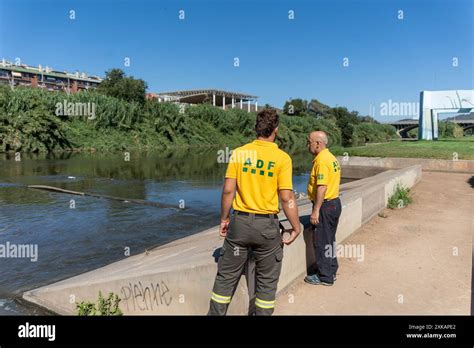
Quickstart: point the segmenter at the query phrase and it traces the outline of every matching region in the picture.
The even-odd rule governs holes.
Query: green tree
[[[330,107],[320,102],[316,99],[311,99],[307,106],[307,110],[309,114],[316,116],[322,116],[326,113],[327,113],[330,108]]]
[[[283,109],[284,113],[291,116],[295,116],[303,115],[307,110],[307,105],[308,107],[307,101],[299,98],[297,99],[292,99],[288,101],[285,102]]]
[[[133,76],[127,77],[121,69],[114,68],[106,72],[106,76],[99,86],[98,91],[104,94],[131,102],[133,101],[141,103],[144,103],[147,86],[147,83],[141,79],[135,79]]]
[[[373,118],[373,117],[367,115],[365,116],[359,116],[361,122],[374,123],[380,123]]]
[[[359,117],[357,112],[350,112],[344,107],[336,107],[330,109],[329,112],[330,115],[335,118],[337,127],[341,130],[341,138],[343,146],[349,146],[353,144],[353,136],[355,127],[360,121]]]

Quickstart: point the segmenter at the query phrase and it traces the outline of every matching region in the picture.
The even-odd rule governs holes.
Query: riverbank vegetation
[[[159,151],[176,147],[205,146],[234,147],[254,139],[255,114],[239,109],[222,110],[209,104],[197,105],[182,105],[171,103],[163,103],[145,98],[146,82],[126,76],[120,69],[113,69],[106,73],[106,78],[97,90],[82,91],[78,93],[52,92],[37,88],[0,86],[0,152],[50,152],[67,150],[112,152],[117,151]],[[304,149],[308,132],[315,129],[327,131],[331,147],[352,147],[368,143],[386,142],[398,137],[393,126],[380,124],[369,116],[362,116],[343,107],[332,108],[314,99],[308,101],[296,99],[286,102],[283,109],[277,143],[290,153],[296,149]]]
[[[58,150],[93,150],[104,151],[143,150],[158,150],[178,146],[235,146],[245,143],[254,137],[255,114],[237,109],[224,110],[208,105],[182,106],[170,103],[160,103],[155,100],[146,100],[142,102],[128,101],[103,94],[98,91],[88,91],[72,94],[45,91],[40,89],[0,87],[0,151],[47,152]],[[334,115],[346,112],[338,107],[327,117],[282,115],[279,129],[278,142],[284,149],[304,148],[307,134],[310,130],[319,129],[326,131],[331,139],[331,145],[340,145],[347,141],[347,135],[339,128]],[[367,124],[362,123],[354,128],[353,141],[384,141],[395,135],[395,130],[383,125],[373,123]],[[65,105],[63,109],[71,108],[69,113],[58,114],[58,105]],[[81,106],[81,114],[74,113],[77,109],[77,105]]]
[[[89,301],[83,301],[77,304],[76,305],[76,311],[78,316],[121,316],[124,314],[119,307],[119,304],[121,300],[118,295],[110,292],[108,298],[104,298],[101,292],[99,290],[99,296],[97,304]]]
[[[397,184],[392,195],[389,197],[387,206],[391,209],[400,209],[405,207],[413,201],[411,196],[410,193],[410,188],[404,186],[400,184]]]

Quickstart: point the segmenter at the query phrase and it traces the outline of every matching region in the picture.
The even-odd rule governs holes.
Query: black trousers
[[[338,268],[337,253],[335,239],[338,224],[342,209],[340,199],[337,198],[332,200],[323,202],[323,203],[320,209],[319,224],[315,226],[313,224],[313,237],[316,259],[316,270],[319,277],[322,281],[332,284]]]

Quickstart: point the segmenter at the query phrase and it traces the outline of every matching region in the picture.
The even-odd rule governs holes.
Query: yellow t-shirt
[[[235,197],[233,201],[233,209],[236,210],[250,213],[267,214],[274,214],[279,212],[278,191],[284,189],[292,190],[292,161],[289,155],[283,151],[279,149],[276,143],[260,140],[256,140],[234,150],[229,163],[225,177],[237,179],[237,188]]]
[[[313,161],[313,165],[307,189],[308,197],[310,200],[314,202],[316,197],[316,187],[319,185],[326,185],[327,187],[324,199],[333,199],[339,197],[339,188],[341,176],[341,169],[338,161],[334,155],[326,148],[315,157]]]

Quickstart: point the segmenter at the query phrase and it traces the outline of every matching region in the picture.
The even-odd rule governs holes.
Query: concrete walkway
[[[376,216],[342,243],[364,246],[363,262],[353,258],[339,258],[339,269],[335,285],[331,287],[310,285],[303,282],[302,276],[278,296],[275,315],[336,314],[371,314],[470,315],[471,295],[473,212],[473,190],[468,181],[472,175],[446,173],[424,172],[421,181],[412,191],[414,202],[406,208],[399,210],[386,209],[383,213],[386,217]]]

